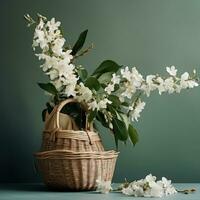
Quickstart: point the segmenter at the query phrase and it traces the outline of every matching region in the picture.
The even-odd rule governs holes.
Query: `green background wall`
[[[39,67],[39,63],[33,54],[31,47],[32,31],[26,28],[22,14],[29,13],[34,16],[37,12],[50,17],[55,17],[62,22],[67,40],[73,43],[80,32],[88,28],[89,32],[87,43],[94,42],[95,48],[91,53],[79,60],[90,72],[102,61],[106,59],[112,59],[121,64],[137,67],[145,75],[159,72],[164,75],[165,67],[173,64],[177,66],[181,74],[185,71],[191,71],[195,67],[200,74],[200,0],[194,0],[108,0],[69,0],[62,0],[56,1],[45,0],[37,1],[21,0],[15,1],[7,0],[0,3],[1,28],[0,32],[1,36],[0,85],[0,112],[0,182],[31,182],[40,181],[33,168],[33,153],[39,150],[41,139],[43,124],[41,120],[41,112],[47,99],[35,83],[46,80]],[[200,88],[184,91],[179,95],[162,95],[154,94],[146,100],[147,105],[139,122],[135,124],[140,136],[140,141],[133,149],[132,144],[120,145],[120,154],[115,172],[114,181],[122,181],[126,177],[130,179],[141,178],[150,172],[159,177],[164,176],[170,178],[175,182],[200,182],[200,116]],[[108,149],[115,148],[113,137],[103,129],[101,133],[104,144]]]

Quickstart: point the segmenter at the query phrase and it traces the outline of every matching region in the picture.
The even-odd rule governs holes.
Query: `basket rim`
[[[119,152],[114,151],[114,150],[98,152],[97,151],[85,152],[77,152],[66,150],[49,150],[51,151],[48,151],[38,152],[33,155],[38,159],[97,159],[101,158],[102,159],[106,159],[118,157]]]

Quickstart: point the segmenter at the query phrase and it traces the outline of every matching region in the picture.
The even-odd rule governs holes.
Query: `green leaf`
[[[72,49],[72,53],[70,54],[75,55],[76,55],[76,54],[83,46],[85,42],[88,30],[83,31],[81,34],[80,34],[78,39]]]
[[[102,125],[103,126],[107,128],[109,128],[108,124],[105,119],[104,114],[99,111],[96,116],[96,118]]]
[[[122,141],[126,141],[128,138],[128,130],[127,132],[126,124],[122,121],[116,118],[113,118],[112,122],[113,126],[114,134],[117,134],[117,138]]]
[[[117,114],[120,116],[120,117],[122,121],[124,121],[125,124],[127,129],[128,130],[130,122],[129,119],[126,114],[120,113]]]
[[[135,128],[130,124],[129,125],[128,131],[129,135],[129,136],[131,140],[131,141],[133,144],[134,146],[139,140],[138,134]]]
[[[88,74],[87,70],[84,68],[79,68],[77,71],[79,76],[82,81],[85,81],[86,77],[87,79]]]
[[[85,82],[85,86],[89,88],[90,89],[95,89],[97,92],[100,88],[100,84],[98,80],[97,79],[97,78],[90,76]]]
[[[54,85],[51,83],[38,83],[39,87],[51,94],[56,95],[58,92]]]
[[[88,121],[89,123],[93,121],[97,114],[97,110],[93,110],[95,111],[91,111],[88,116]]]
[[[98,68],[94,71],[93,76],[94,74],[97,78],[100,77],[103,73],[110,72],[117,72],[122,66],[119,65],[115,62],[111,60],[106,60],[102,62]]]
[[[120,104],[126,107],[129,107],[130,104],[126,102],[124,102],[122,103]]]
[[[45,121],[46,116],[47,108],[43,110],[42,113],[42,121]]]
[[[49,114],[52,112],[53,108],[48,101],[46,104],[47,110]]]
[[[118,149],[118,141],[119,139],[116,133],[114,133],[115,142],[116,148],[117,151]]]
[[[121,103],[118,96],[113,95],[109,95],[108,99],[111,101],[112,101],[112,105],[115,107],[116,107],[120,106]]]
[[[98,81],[102,84],[108,84],[111,80],[113,72],[105,72],[107,73],[103,73],[100,77],[99,75]]]

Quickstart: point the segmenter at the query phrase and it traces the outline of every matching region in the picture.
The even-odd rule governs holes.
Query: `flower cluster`
[[[164,78],[158,75],[147,75],[145,79],[138,71],[135,67],[130,70],[128,67],[123,68],[118,75],[114,74],[110,82],[105,89],[106,94],[112,94],[116,85],[119,85],[119,89],[118,93],[120,96],[120,101],[123,102],[128,99],[130,105],[128,108],[129,114],[132,121],[137,121],[140,116],[140,112],[144,109],[145,103],[141,101],[139,97],[143,94],[149,97],[151,92],[157,90],[161,96],[162,92],[167,92],[170,94],[175,93],[179,93],[183,89],[193,88],[199,85],[196,79],[196,71],[194,70],[191,77],[188,72],[183,73],[179,78],[177,75],[177,70],[174,65],[170,67],[166,67],[166,71],[167,71],[170,77]]]
[[[114,190],[115,191],[120,191],[124,194],[129,196],[142,197],[161,197],[171,195],[177,193],[176,189],[175,189],[171,183],[171,181],[164,177],[162,177],[162,179],[158,181],[156,181],[156,177],[151,174],[149,174],[143,179],[142,179],[128,183],[127,182],[121,185],[120,186],[117,190]],[[106,194],[113,190],[112,187],[111,186],[111,182],[109,181],[102,181],[98,179],[96,182],[97,184],[96,192],[97,190],[97,192]]]
[[[177,193],[176,189],[175,189],[171,183],[171,180],[167,180],[164,176],[162,179],[163,180],[156,181],[156,177],[149,174],[143,179],[129,183],[128,186],[124,187],[123,186],[122,193],[129,196],[142,197],[161,197]]]
[[[40,60],[44,60],[44,62],[41,66],[45,74],[49,76],[51,82],[56,88],[59,92],[67,97],[72,97],[76,98],[79,102],[83,102],[87,103],[90,110],[99,110],[107,108],[107,104],[111,104],[111,102],[104,96],[98,99],[95,99],[92,91],[82,83],[83,82],[78,83],[79,78],[76,74],[76,69],[74,64],[72,64],[73,57],[71,53],[73,51],[64,47],[65,43],[65,39],[63,37],[61,33],[60,27],[61,23],[53,18],[49,21],[44,17],[40,15],[38,24],[35,29],[33,40],[33,44],[32,45],[35,52],[37,46],[41,48],[42,52],[36,55]]]
[[[60,93],[62,93],[69,97],[70,96],[76,96],[76,91],[75,91],[78,79],[77,75],[75,73],[75,66],[70,61],[74,58],[71,54],[71,50],[64,48],[65,40],[61,33],[60,27],[61,23],[53,18],[49,21],[44,17],[42,15],[39,19],[39,22],[35,29],[33,41],[33,46],[34,51],[38,47],[40,47],[42,52],[36,55],[40,60],[44,60],[44,62],[41,66],[45,74],[48,75],[52,83]]]

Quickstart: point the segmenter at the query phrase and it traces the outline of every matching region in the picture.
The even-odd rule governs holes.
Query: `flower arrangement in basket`
[[[42,117],[45,122],[41,152],[36,154],[40,169],[43,174],[45,183],[51,187],[75,189],[77,190],[88,189],[94,189],[96,179],[99,178],[105,181],[111,181],[113,175],[117,154],[115,151],[105,151],[102,144],[99,136],[96,131],[95,123],[98,122],[112,132],[117,146],[119,141],[125,142],[129,140],[135,145],[138,141],[138,135],[133,123],[138,120],[141,112],[145,106],[142,96],[149,97],[151,92],[157,90],[161,95],[163,92],[170,93],[180,93],[181,90],[191,88],[198,86],[198,81],[195,69],[190,76],[187,71],[180,76],[177,75],[177,69],[173,66],[166,68],[168,76],[163,78],[157,74],[153,75],[142,76],[135,67],[131,68],[117,63],[111,60],[104,60],[90,75],[83,66],[77,64],[78,58],[89,52],[93,48],[93,44],[87,48],[82,50],[87,35],[88,29],[82,32],[73,46],[69,45],[64,38],[61,23],[53,18],[49,21],[46,17],[38,14],[38,18],[36,21],[28,15],[24,15],[30,27],[32,24],[35,28],[32,47],[34,51],[37,51],[36,56],[43,61],[41,68],[49,79],[49,83],[39,83],[39,85],[49,96],[49,100],[46,104],[46,108],[42,111]]]

